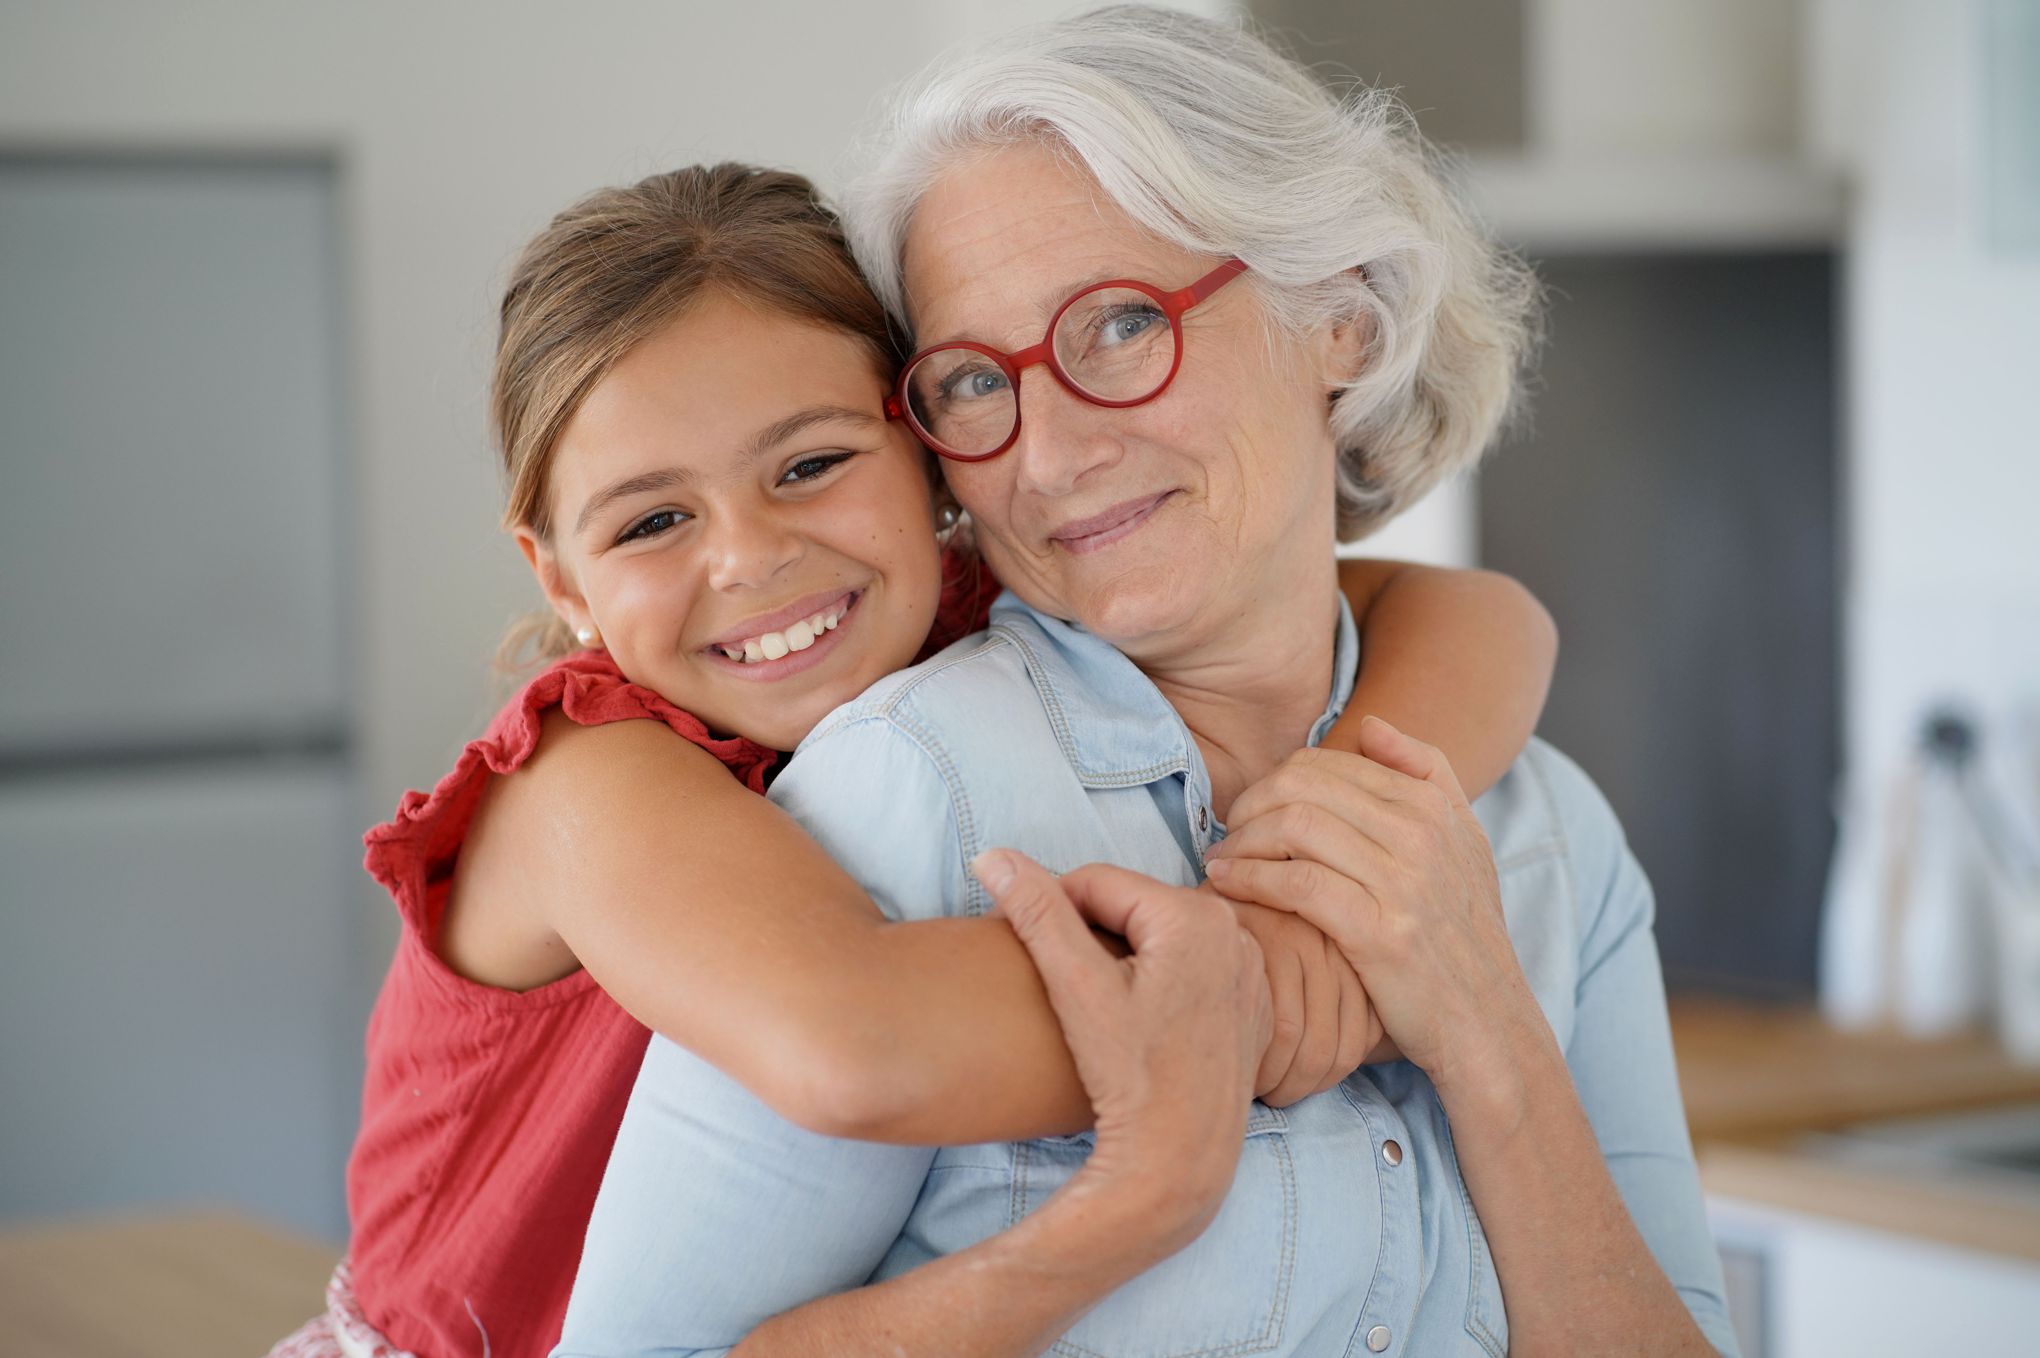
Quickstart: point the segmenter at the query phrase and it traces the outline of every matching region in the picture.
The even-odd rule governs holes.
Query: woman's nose
[[[1124,412],[1092,405],[1067,390],[1050,374],[1042,370],[1036,380],[1023,384],[1020,396],[1020,427],[1018,437],[1005,456],[1014,462],[1017,488],[1046,497],[1074,494],[1091,475],[1115,464],[1124,452],[1115,418]]]
[[[718,514],[709,524],[708,581],[717,590],[755,589],[769,585],[801,559],[806,549],[806,540],[769,510],[755,507]]]

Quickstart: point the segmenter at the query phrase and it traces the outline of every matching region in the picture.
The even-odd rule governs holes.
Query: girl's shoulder
[[[654,721],[717,758],[744,787],[759,794],[777,753],[746,739],[717,737],[699,719],[652,690],[626,679],[606,651],[584,651],[565,657],[532,677],[502,706],[481,736],[469,742],[431,792],[406,791],[391,819],[370,829],[364,837],[366,870],[392,894],[407,922],[431,935],[437,921],[423,917],[435,911],[430,886],[444,881],[466,838],[490,776],[511,773],[530,763],[548,726],[565,721],[584,728],[628,721]]]

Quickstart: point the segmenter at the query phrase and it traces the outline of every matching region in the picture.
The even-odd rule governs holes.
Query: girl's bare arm
[[[1090,1106],[1034,965],[1004,920],[968,918],[893,923],[788,815],[738,782],[715,758],[654,721],[630,721],[584,728],[553,712],[532,760],[512,777],[492,779],[464,846],[449,914],[449,961],[477,980],[525,988],[584,967],[631,1015],[735,1077],[788,1120],[821,1133],[906,1144],[958,1144],[1073,1132],[1091,1126]]]
[[[1459,773],[1468,796],[1477,798],[1507,770],[1524,748],[1542,712],[1557,656],[1557,630],[1548,612],[1526,588],[1508,576],[1489,571],[1448,569],[1364,558],[1340,562],[1340,581],[1362,633],[1362,663],[1351,701],[1323,743],[1350,753],[1359,752],[1359,722],[1371,714],[1441,749]]]

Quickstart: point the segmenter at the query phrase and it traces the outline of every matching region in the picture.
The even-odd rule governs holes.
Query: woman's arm
[[[713,1355],[955,1354],[991,1358],[1036,1353],[1115,1287],[1197,1237],[1232,1185],[1256,1054],[1270,1023],[1260,954],[1214,897],[1119,871],[1075,873],[1062,884],[1018,855],[986,855],[1007,860],[1012,880],[984,879],[1038,966],[1096,1108],[1096,1146],[1077,1176],[1012,1229],[881,1283],[861,1286],[886,1258],[921,1191],[931,1152],[814,1136],[777,1118],[732,1081],[676,1045],[655,1039],[631,1098],[591,1220],[557,1358]],[[1076,903],[1126,936],[1133,955],[1117,961],[1090,938],[1076,912]]]
[[[1575,851],[1587,937],[1582,949],[1573,1066],[1561,1051],[1508,940],[1489,843],[1441,753],[1383,724],[1368,723],[1360,760],[1295,759],[1236,803],[1237,829],[1211,873],[1226,893],[1299,912],[1326,931],[1353,963],[1402,1052],[1430,1077],[1451,1124],[1455,1154],[1491,1249],[1508,1309],[1511,1353],[1531,1355],[1630,1350],[1645,1336],[1653,1354],[1711,1354],[1702,1321],[1733,1351],[1684,1133],[1641,874],[1624,869],[1616,854]],[[1564,818],[1570,827],[1598,824],[1590,808]],[[1604,802],[1599,816],[1618,840]]]
[[[1327,747],[1358,753],[1360,721],[1373,714],[1443,750],[1470,797],[1477,797],[1500,778],[1524,748],[1542,712],[1555,662],[1558,635],[1550,615],[1530,592],[1510,577],[1489,571],[1444,569],[1397,562],[1364,559],[1340,561],[1340,582],[1361,631],[1362,661],[1352,698],[1324,742]]]
[[[731,1352],[739,1358],[791,1358],[939,1353],[957,1358],[1005,1358],[1042,1352],[1110,1292],[1197,1238],[1223,1199],[1236,1168],[1250,1088],[1270,1011],[1259,951],[1210,895],[1166,886],[1134,874],[1091,868],[1058,880],[1019,854],[993,853],[981,860],[982,878],[1036,963],[1096,1106],[1098,1139],[1083,1168],[1038,1210],[1002,1233],[892,1279],[810,1302],[759,1326]],[[1131,943],[1132,957],[1115,960],[1085,929],[1084,916],[1105,920]]]

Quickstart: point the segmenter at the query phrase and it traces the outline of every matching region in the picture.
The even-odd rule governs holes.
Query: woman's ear
[[[521,525],[513,529],[513,535],[548,602],[570,631],[577,633],[593,628],[594,621],[584,598],[560,562],[552,544],[528,526]]]
[[[1335,392],[1344,389],[1357,379],[1366,367],[1375,335],[1373,313],[1364,311],[1343,322],[1331,324],[1325,341],[1324,370],[1327,383]]]

